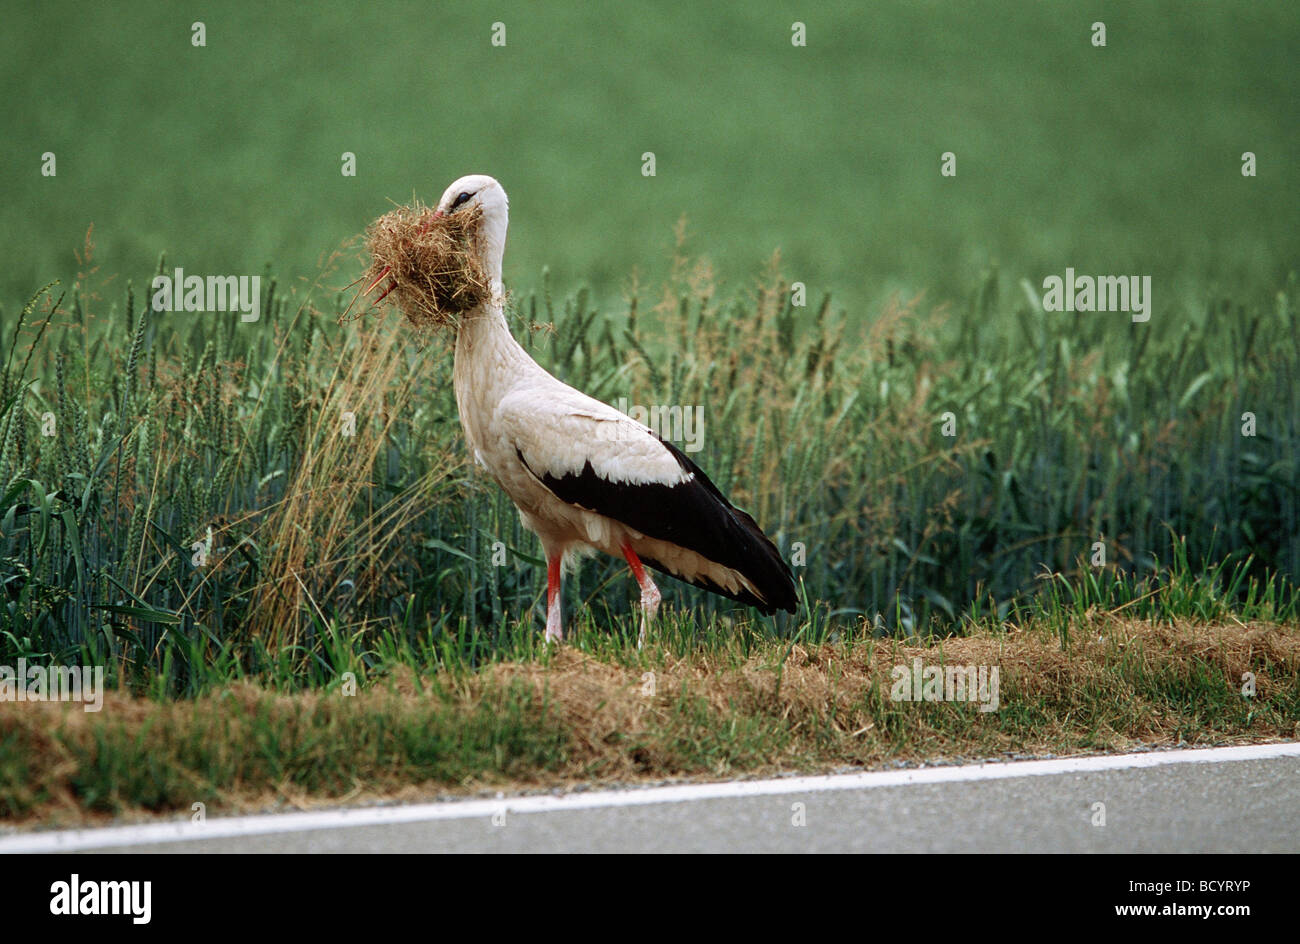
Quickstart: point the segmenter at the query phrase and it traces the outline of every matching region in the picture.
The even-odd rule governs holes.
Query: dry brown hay
[[[438,216],[433,208],[418,204],[398,207],[373,222],[366,231],[365,245],[372,262],[361,280],[372,289],[381,285],[387,287],[377,302],[391,296],[411,326],[421,329],[456,326],[462,313],[480,305],[491,296],[491,282],[481,263],[477,242],[482,209],[476,205],[454,213]]]

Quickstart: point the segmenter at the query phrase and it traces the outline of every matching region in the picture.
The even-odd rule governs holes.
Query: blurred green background
[[[506,281],[523,293],[537,286],[547,265],[560,292],[590,283],[598,302],[614,304],[633,269],[652,284],[668,270],[674,222],[689,218],[689,250],[712,258],[726,285],[744,288],[778,247],[791,277],[869,314],[894,290],[938,301],[963,297],[989,265],[1036,283],[1069,265],[1085,272],[1152,274],[1157,313],[1221,292],[1245,299],[1268,297],[1297,261],[1300,7],[1293,3],[893,3],[561,4],[496,0],[490,3],[321,3],[294,9],[261,2],[8,5],[0,41],[2,303],[10,312],[46,280],[76,275],[74,252],[93,222],[101,272],[143,281],[162,252],[191,271],[255,273],[270,261],[283,282],[314,277],[323,258],[397,200],[433,200],[459,174],[484,171],[500,178],[513,201]],[[1258,155],[1258,178],[1242,178],[1239,158],[1247,149]],[[957,153],[957,178],[939,176],[940,154]],[[1092,47],[1090,23],[1106,22],[1108,47]],[[791,46],[791,22],[807,23],[807,48]],[[58,177],[39,175],[44,151],[57,153]],[[494,21],[507,24],[507,47],[489,44]],[[192,47],[190,25],[205,22],[207,48]],[[339,173],[344,151],[357,154],[357,177]],[[656,153],[657,177],[640,174],[644,151]]]

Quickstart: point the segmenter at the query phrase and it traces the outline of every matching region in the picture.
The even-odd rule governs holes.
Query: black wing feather
[[[704,472],[670,442],[659,440],[685,471],[694,477],[679,484],[613,482],[600,476],[588,461],[580,472],[557,476],[535,472],[518,449],[519,460],[560,500],[619,521],[650,537],[676,544],[744,575],[762,594],[761,599],[742,587],[733,592],[720,587],[704,575],[689,577],[672,572],[660,562],[643,557],[643,563],[658,571],[756,608],[768,616],[779,609],[796,613],[796,595],[792,573],[775,546],[749,515],[731,505]]]

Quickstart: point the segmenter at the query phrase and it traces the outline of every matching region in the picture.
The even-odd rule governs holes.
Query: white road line
[[[439,802],[414,805],[359,808],[207,819],[204,823],[176,821],[80,830],[28,832],[0,836],[0,853],[71,851],[306,831],[443,820],[486,818],[502,812],[514,815],[818,792],[1096,772],[1196,763],[1216,763],[1300,756],[1300,742],[1153,752],[855,773],[572,793]]]

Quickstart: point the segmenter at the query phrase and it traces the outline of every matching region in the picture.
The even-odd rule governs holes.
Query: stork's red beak
[[[380,274],[362,294],[363,297],[369,295],[391,272],[391,266],[384,269]],[[395,279],[385,290],[382,294],[370,304],[377,305],[385,299],[398,285]]]
[[[435,219],[443,216],[443,212],[440,210],[436,210],[433,215]]]

